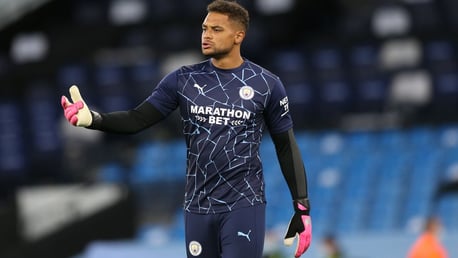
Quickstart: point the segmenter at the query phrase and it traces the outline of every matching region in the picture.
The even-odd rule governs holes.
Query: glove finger
[[[69,121],[72,125],[76,126],[78,121],[78,117],[75,115],[71,117]]]
[[[67,107],[64,111],[64,113],[65,117],[69,118],[73,115],[74,115],[75,112],[73,111],[75,110],[73,106],[71,106]]]
[[[300,234],[297,244],[295,255],[296,258],[301,256],[308,248],[309,247],[311,242],[310,239],[310,235],[307,235],[303,233],[304,234]],[[304,235],[306,236],[303,236]]]
[[[302,230],[302,222],[300,218],[300,216],[294,215],[293,216],[290,220],[289,224],[288,225],[287,231],[285,235],[285,239],[288,238],[293,238],[297,235],[296,234],[301,232]]]
[[[297,232],[296,230],[291,227],[289,227],[287,232],[284,237],[284,239],[290,238],[294,238],[296,236]]]
[[[295,216],[293,216],[290,221],[287,228],[287,231],[284,237],[284,243],[286,246],[290,246],[292,245],[297,234],[296,224],[295,220]]]
[[[79,110],[83,108],[84,106],[84,105],[83,101],[77,101],[75,104],[76,108]]]
[[[299,234],[295,257],[300,257],[309,247],[311,243],[312,233],[312,229],[311,218],[308,216],[302,216],[302,217],[304,228],[303,232]]]
[[[289,246],[291,246],[294,242],[295,237],[290,237],[288,238],[284,238],[284,245]]]
[[[61,99],[61,105],[64,110],[71,104],[67,98],[66,96],[62,96]]]
[[[65,116],[67,119],[71,119],[70,118],[78,113],[78,109],[73,105],[65,109]]]
[[[79,101],[74,104],[72,104],[65,109],[66,115],[71,116],[78,113],[80,109],[81,110],[84,106],[84,103],[81,101]]]
[[[75,103],[79,101],[83,101],[82,97],[78,88],[76,85],[72,85],[74,86],[71,86],[69,90],[72,101]]]

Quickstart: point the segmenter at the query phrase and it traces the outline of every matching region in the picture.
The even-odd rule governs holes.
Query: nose
[[[206,39],[210,39],[211,38],[211,34],[208,30],[204,30],[202,33],[202,38]]]

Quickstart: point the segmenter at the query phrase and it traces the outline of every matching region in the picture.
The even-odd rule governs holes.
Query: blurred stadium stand
[[[243,50],[246,57],[266,67],[281,77],[288,93],[298,141],[307,168],[314,224],[315,242],[308,257],[320,257],[319,238],[327,233],[350,236],[341,239],[351,257],[402,257],[427,216],[434,213],[442,217],[446,231],[445,241],[452,257],[458,256],[458,196],[452,194],[434,200],[435,191],[440,183],[458,180],[458,13],[458,0],[388,0],[376,1],[332,0],[328,1],[240,0],[251,11],[252,23]],[[180,122],[177,113],[150,129],[135,136],[119,136],[75,129],[63,121],[59,96],[67,93],[69,85],[78,84],[88,104],[95,110],[110,111],[133,107],[147,96],[164,74],[180,65],[204,59],[199,53],[200,27],[208,1],[110,0],[33,1],[3,0],[0,4],[0,214],[14,221],[17,189],[45,184],[108,183],[129,187],[135,200],[138,229],[134,238],[118,242],[100,240],[87,245],[79,257],[183,257],[184,247],[181,203],[185,169],[185,147],[181,137]],[[262,147],[268,203],[266,253],[280,248],[281,236],[291,214],[289,192],[282,178],[270,138],[266,136]],[[1,226],[12,238],[4,238],[0,233],[0,241],[5,244],[19,238],[12,228]]]

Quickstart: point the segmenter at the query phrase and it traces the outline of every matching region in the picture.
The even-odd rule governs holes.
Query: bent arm
[[[294,200],[308,198],[307,182],[306,173],[302,158],[292,129],[290,129],[283,133],[275,134],[271,135],[271,137],[275,146],[278,158],[283,175],[287,183],[292,196]]]
[[[145,101],[135,108],[127,111],[119,111],[107,113],[99,113],[91,111],[93,118],[93,122],[88,128],[102,131],[107,132],[125,134],[133,134],[138,132],[153,125],[158,122],[162,120],[164,117],[160,111],[156,109],[153,105]]]

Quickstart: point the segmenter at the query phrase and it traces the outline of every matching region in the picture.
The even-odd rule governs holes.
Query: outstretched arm
[[[119,111],[107,113],[100,113],[90,110],[89,108],[81,96],[77,87],[72,85],[70,92],[73,103],[72,103],[63,95],[61,99],[61,103],[64,110],[64,115],[69,122],[74,125],[107,132],[127,134],[131,134],[136,133],[162,120],[164,117],[154,106],[147,102],[142,103],[133,109],[126,111]]]
[[[131,134],[136,133],[158,122],[164,118],[163,116],[154,106],[147,102],[144,102],[135,108],[127,111],[119,111],[107,113],[99,113],[92,111],[91,113],[93,117],[93,123],[87,128],[108,132],[126,134]]]

